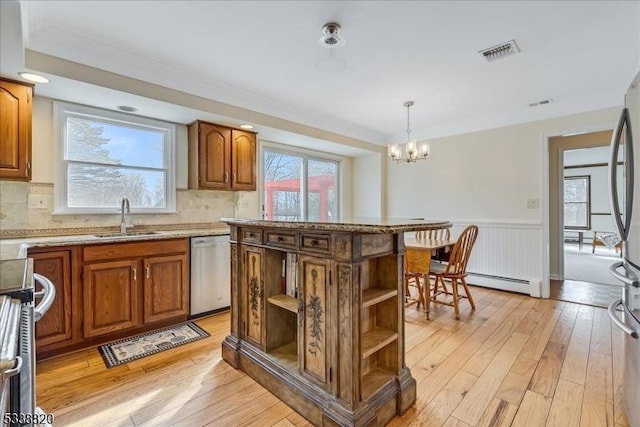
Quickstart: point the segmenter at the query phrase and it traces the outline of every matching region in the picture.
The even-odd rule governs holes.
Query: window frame
[[[563,223],[564,221],[564,213],[566,209],[566,204],[586,204],[586,226],[571,226],[564,224],[564,228],[568,230],[591,230],[591,196],[590,175],[576,175],[574,176],[565,176],[563,179],[563,187],[562,191],[563,197]],[[586,202],[569,202],[564,199],[564,185],[567,180],[586,180]]]
[[[299,147],[286,145],[264,140],[260,140],[259,159],[260,159],[259,176],[259,182],[260,218],[265,220],[265,181],[264,158],[266,152],[272,152],[280,154],[301,157],[302,161],[301,184],[301,221],[306,221],[308,217],[308,194],[307,190],[308,184],[308,161],[311,160],[327,162],[332,162],[336,164],[336,183],[335,187],[336,197],[336,210],[338,219],[343,217],[342,188],[344,177],[344,165],[345,157],[328,153],[311,150]]]
[[[54,148],[56,153],[54,187],[54,207],[53,214],[59,215],[72,214],[112,214],[120,212],[120,208],[110,207],[68,207],[68,198],[67,177],[69,165],[78,163],[66,159],[66,129],[67,117],[83,117],[109,121],[133,127],[150,127],[163,130],[166,135],[163,142],[163,154],[164,160],[162,169],[155,169],[165,171],[165,208],[149,208],[131,207],[131,214],[159,214],[176,213],[176,139],[177,131],[174,123],[114,111],[100,108],[58,101],[54,101]],[[149,170],[148,167],[127,166],[123,168],[132,169]]]

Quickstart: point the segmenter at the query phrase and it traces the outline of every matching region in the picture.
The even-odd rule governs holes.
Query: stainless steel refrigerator
[[[610,266],[611,274],[624,284],[621,299],[611,303],[609,307],[609,315],[616,326],[624,331],[623,402],[631,426],[640,426],[640,72],[632,82],[625,96],[625,106],[612,136],[610,161],[609,166],[610,196],[613,216],[618,236],[623,242],[624,259]],[[622,179],[618,179],[617,168],[623,168]],[[618,162],[620,152],[624,161]]]

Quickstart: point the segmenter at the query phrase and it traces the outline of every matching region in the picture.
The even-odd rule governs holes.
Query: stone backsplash
[[[113,227],[119,227],[120,214],[78,215],[52,215],[53,197],[53,184],[15,182],[2,180],[0,184],[0,238],[13,238],[21,235],[52,234],[57,230],[65,234],[74,229]],[[194,224],[215,223],[222,217],[235,217],[235,201],[233,192],[204,190],[178,190],[176,198],[177,214],[133,214],[128,216],[128,223],[145,228],[149,226],[162,225],[169,227]],[[29,208],[29,195],[38,195],[38,199],[44,201],[45,208]]]

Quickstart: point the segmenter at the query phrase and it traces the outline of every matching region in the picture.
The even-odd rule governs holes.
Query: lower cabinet
[[[124,260],[120,261],[102,262],[85,265],[83,269],[84,325],[84,337],[92,337],[128,329],[138,326],[141,322],[138,310],[139,303],[138,274],[138,260]]]
[[[188,311],[188,264],[186,255],[172,255],[174,256],[158,257],[144,259],[144,302],[143,323],[151,323],[186,315]]]
[[[38,351],[49,348],[59,347],[71,344],[78,340],[77,325],[80,316],[75,315],[72,304],[76,301],[76,296],[72,287],[72,260],[73,248],[47,248],[46,252],[29,251],[29,257],[33,259],[34,272],[47,277],[54,285],[56,289],[56,297],[52,305],[42,319],[36,323],[35,333]],[[36,291],[40,290],[38,284]]]
[[[187,320],[189,304],[189,239],[158,240],[82,245],[69,247],[31,248],[27,256],[34,259],[34,272],[42,274],[51,280],[56,288],[56,297],[52,306],[42,319],[36,323],[36,344],[38,357],[47,357],[99,344]]]

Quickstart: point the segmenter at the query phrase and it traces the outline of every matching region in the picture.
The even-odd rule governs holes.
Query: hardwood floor
[[[553,300],[535,299],[522,295],[471,287],[478,309],[472,314],[466,301],[461,304],[461,320],[454,320],[452,308],[438,305],[432,308],[430,321],[413,306],[406,308],[406,360],[417,382],[417,402],[402,416],[391,420],[389,426],[628,426],[620,405],[622,334],[610,323],[605,309]],[[202,319],[196,322],[210,333],[211,337],[107,370],[97,350],[88,350],[37,363],[37,400],[42,409],[55,415],[55,426],[98,426],[292,426],[309,425],[306,420],[240,371],[235,370],[221,360],[221,342],[229,331],[229,313]]]
[[[610,302],[622,297],[622,285],[618,286],[570,280],[551,280],[550,282],[550,298],[570,302],[591,305],[604,308],[607,308]]]

